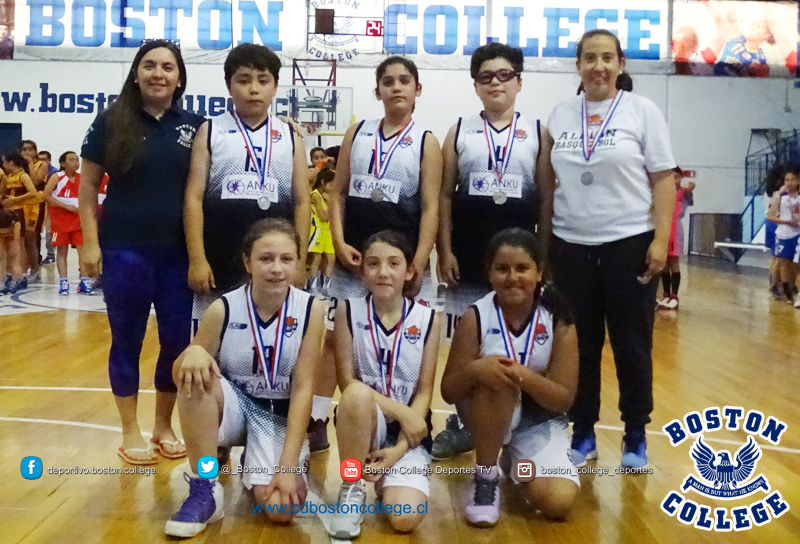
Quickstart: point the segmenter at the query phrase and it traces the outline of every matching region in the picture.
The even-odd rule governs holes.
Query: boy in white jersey
[[[359,273],[362,256],[359,251],[371,235],[386,229],[402,232],[412,245],[415,276],[409,284],[406,295],[430,305],[436,294],[428,263],[435,240],[438,222],[438,199],[442,171],[441,154],[438,139],[412,118],[416,100],[422,90],[416,65],[408,58],[393,56],[383,60],[376,70],[376,97],[382,102],[385,114],[382,119],[365,120],[351,126],[345,134],[337,160],[336,175],[330,190],[330,228],[337,260],[332,274],[329,291],[330,303],[326,321],[327,329],[332,332],[335,309],[341,300],[368,294]],[[328,334],[315,394],[314,419],[319,429],[327,416],[336,384],[332,353],[334,349],[332,335]]]
[[[580,488],[577,472],[568,455],[570,442],[566,412],[572,404],[577,387],[578,375],[577,337],[571,314],[564,299],[556,292],[542,283],[542,258],[534,235],[521,229],[507,229],[497,234],[488,244],[484,265],[492,291],[464,314],[457,327],[442,381],[442,398],[456,406],[475,442],[476,462],[473,492],[465,513],[469,522],[480,527],[493,526],[499,518],[498,453],[504,448],[499,464],[505,474],[524,486],[525,494],[534,507],[550,518],[565,518],[569,512]]]
[[[800,182],[797,172],[790,170],[784,175],[784,187],[786,192],[780,195],[780,203],[771,207],[766,218],[778,224],[775,234],[776,238],[773,254],[779,261],[778,269],[784,292],[790,305],[794,299],[794,306],[800,309],[800,278],[798,274],[798,262],[800,262],[800,202]]]
[[[411,532],[427,513],[430,472],[430,406],[433,390],[439,340],[439,319],[431,309],[403,296],[405,284],[414,279],[413,250],[403,235],[392,231],[382,231],[370,237],[363,247],[363,276],[369,295],[347,299],[335,318],[336,361],[337,373],[342,394],[336,415],[336,425],[340,459],[357,459],[364,467],[363,480],[375,483],[376,493],[387,504],[410,505],[410,512],[386,512],[393,529],[402,532]],[[334,516],[328,532],[335,538],[353,538],[359,535],[366,492],[361,480],[343,482],[339,495],[339,504],[349,504],[350,508]]]
[[[469,118],[461,118],[451,128],[443,145],[444,176],[440,194],[440,214],[437,241],[440,277],[448,286],[446,302],[448,341],[460,317],[471,305],[489,291],[480,264],[487,242],[498,232],[506,228],[520,228],[534,233],[538,222],[540,236],[547,237],[549,233],[551,203],[539,198],[538,183],[541,178],[553,183],[552,171],[547,160],[539,160],[542,139],[539,121],[530,120],[515,111],[515,100],[522,87],[521,76],[524,58],[522,50],[498,43],[491,43],[477,48],[472,56],[470,70],[476,92],[483,105],[483,111]],[[446,429],[435,438],[433,448],[434,459],[441,460],[472,449],[469,438],[459,424],[457,416],[453,415],[448,420]]]
[[[302,281],[310,227],[310,198],[305,177],[307,171],[302,141],[289,124],[269,114],[269,109],[277,89],[281,61],[274,52],[262,45],[242,44],[232,49],[225,61],[225,80],[235,109],[204,123],[197,131],[192,149],[192,161],[186,190],[185,217],[186,236],[190,261],[189,284],[196,293],[193,308],[193,325],[194,329],[204,312],[219,295],[241,284],[246,276],[237,252],[245,233],[255,221],[276,216],[290,221],[302,239],[298,281]]]
[[[173,378],[179,390],[178,403],[181,425],[186,441],[191,472],[185,476],[191,490],[180,509],[166,524],[165,531],[170,536],[192,537],[224,515],[223,490],[212,467],[219,467],[216,458],[217,447],[246,446],[242,481],[254,494],[254,502],[278,509],[265,512],[271,522],[288,523],[304,503],[307,491],[305,479],[308,450],[305,432],[311,409],[313,380],[324,327],[322,304],[309,294],[294,288],[302,242],[287,220],[272,218],[256,222],[245,236],[242,255],[245,267],[251,278],[247,284],[222,296],[209,307],[192,342],[173,365]]]

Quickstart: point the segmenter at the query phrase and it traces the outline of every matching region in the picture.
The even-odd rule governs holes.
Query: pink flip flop
[[[160,454],[162,456],[168,459],[177,459],[186,457],[187,453],[184,442],[181,440],[170,441],[172,440],[164,440],[158,441],[151,438],[150,442]],[[180,446],[184,447],[182,450],[170,452],[165,449],[164,445],[170,446],[174,448]]]
[[[158,463],[158,458],[151,448],[130,448],[126,449],[119,447],[117,453],[126,463],[133,465],[150,465]],[[145,453],[151,456],[148,458],[135,458],[130,456],[129,453]]]

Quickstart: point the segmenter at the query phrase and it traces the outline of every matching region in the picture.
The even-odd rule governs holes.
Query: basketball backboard
[[[323,135],[331,133],[343,134],[351,124],[353,105],[353,89],[348,87],[280,86],[273,100],[273,113],[278,116],[284,115],[304,125],[317,124],[315,131]]]

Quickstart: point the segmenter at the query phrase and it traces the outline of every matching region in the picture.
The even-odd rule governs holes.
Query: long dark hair
[[[6,152],[1,156],[4,161],[13,163],[22,168],[26,174],[30,175],[29,164],[27,160],[22,156],[21,152],[17,149],[13,149]]]
[[[180,50],[175,44],[166,40],[153,40],[142,45],[134,58],[127,78],[118,97],[108,110],[106,155],[106,167],[119,172],[124,172],[130,169],[142,150],[145,127],[141,115],[143,104],[140,87],[136,81],[139,66],[144,56],[152,50],[162,47],[167,49],[174,55],[179,71],[179,84],[173,94],[172,101],[173,106],[180,99],[186,89],[186,69]]]

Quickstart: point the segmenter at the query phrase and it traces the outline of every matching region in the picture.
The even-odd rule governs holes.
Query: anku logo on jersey
[[[765,419],[761,412],[753,409],[746,413],[742,407],[725,406],[722,411],[717,407],[706,408],[701,414],[696,411],[688,413],[682,421],[675,419],[662,428],[673,446],[678,446],[690,436],[697,437],[688,454],[693,461],[696,473],[687,475],[680,487],[684,493],[691,490],[705,497],[717,500],[734,500],[744,498],[761,491],[770,495],[751,504],[737,506],[730,509],[731,519],[726,508],[713,508],[692,501],[676,491],[670,491],[660,505],[662,510],[670,516],[676,516],[680,522],[707,531],[727,532],[750,529],[753,525],[762,526],[789,510],[789,506],[777,490],[771,492],[770,484],[764,475],[752,476],[763,453],[753,437],[759,436],[774,445],[778,444],[787,427],[785,423],[771,416]],[[727,450],[714,451],[703,439],[703,433],[723,429],[723,418],[725,430],[738,431],[741,420],[744,431],[750,435],[745,443],[733,455]]]
[[[233,180],[228,182],[226,186],[229,193],[236,195],[243,195],[245,191],[244,183],[239,180]]]
[[[412,326],[406,329],[404,333],[405,338],[412,344],[414,344],[420,339],[421,335],[420,331],[418,327],[412,325]]]
[[[290,316],[286,316],[284,324],[284,335],[288,338],[292,336],[297,329],[298,325],[297,319]]]

